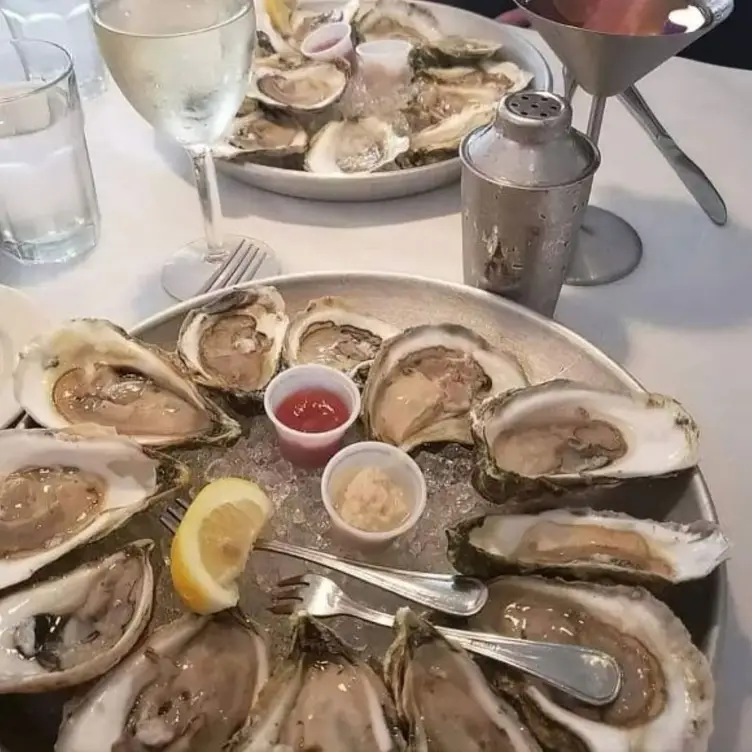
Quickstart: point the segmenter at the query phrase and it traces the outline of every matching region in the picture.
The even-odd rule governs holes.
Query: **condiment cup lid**
[[[303,40],[300,47],[301,53],[310,59],[320,61],[329,61],[341,58],[347,58],[353,53],[352,34],[352,29],[349,23],[343,22],[336,22],[318,27],[308,34]]]
[[[352,425],[360,414],[361,400],[358,388],[349,376],[335,369],[322,365],[308,364],[293,367],[280,372],[267,386],[264,396],[264,408],[267,416],[272,423],[279,437],[292,444],[311,449],[329,445],[340,439]],[[308,388],[321,388],[331,391],[343,400],[349,412],[349,418],[341,425],[328,431],[316,433],[302,432],[289,427],[277,418],[276,411],[284,400],[295,393]]]
[[[341,449],[327,464],[322,475],[321,486],[322,500],[334,526],[343,533],[357,541],[369,544],[387,543],[409,531],[419,520],[425,510],[427,495],[425,479],[417,463],[404,451],[391,445],[379,442],[358,442]],[[335,494],[338,489],[338,482],[344,485],[357,471],[369,467],[376,467],[384,470],[391,479],[405,490],[412,505],[412,509],[407,519],[399,526],[392,530],[379,532],[368,532],[352,526],[343,519],[335,505]]]

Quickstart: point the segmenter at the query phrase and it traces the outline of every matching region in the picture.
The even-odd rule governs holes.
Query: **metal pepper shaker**
[[[600,152],[589,138],[572,127],[572,109],[564,98],[549,92],[524,91],[507,95],[499,103],[494,122],[473,131],[463,140],[460,150],[462,178],[463,265],[465,283],[502,295],[549,317],[553,315],[589,198],[594,175],[600,163]]]

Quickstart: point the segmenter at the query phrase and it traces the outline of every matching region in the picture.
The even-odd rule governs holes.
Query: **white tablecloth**
[[[641,90],[678,142],[708,173],[728,203],[731,219],[727,228],[716,228],[702,213],[641,130],[616,101],[609,105],[601,144],[605,161],[597,176],[592,200],[630,220],[644,239],[646,256],[636,273],[620,283],[593,289],[565,289],[556,318],[597,344],[650,388],[677,396],[697,418],[703,431],[703,467],[723,523],[736,544],[731,566],[731,601],[717,707],[714,752],[751,752],[752,746],[752,513],[745,507],[752,495],[752,393],[748,368],[752,369],[752,214],[749,185],[752,172],[752,72],[735,71],[674,59],[644,80]],[[25,289],[55,316],[102,315],[129,326],[171,303],[158,284],[160,268],[165,258],[183,243],[201,235],[202,225],[196,195],[188,176],[186,159],[177,148],[160,140],[111,86],[109,93],[87,105],[87,130],[103,217],[103,236],[96,251],[77,265],[20,273],[6,264],[0,267],[0,281]],[[378,204],[330,205],[278,197],[224,180],[220,182],[227,229],[260,237],[275,247],[285,272],[324,270],[387,270],[461,281],[461,235],[458,186],[414,198]],[[579,125],[584,128],[587,100],[577,99]]]

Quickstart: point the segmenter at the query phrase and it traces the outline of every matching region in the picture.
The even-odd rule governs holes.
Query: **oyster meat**
[[[324,297],[310,302],[306,309],[292,318],[286,335],[284,351],[287,364],[291,366],[308,363],[317,363],[348,372],[362,368],[363,364],[372,361],[384,341],[397,334],[399,329],[379,319],[357,311],[344,300],[336,297]]]
[[[91,432],[53,431],[41,429],[0,430],[0,589],[23,581],[40,569],[78,547],[107,535],[158,499],[175,492],[188,484],[189,472],[184,465],[169,457],[145,452],[136,442],[114,435],[104,437],[99,429]]]
[[[403,724],[408,732],[408,752],[540,752],[541,748],[510,706],[494,694],[479,668],[464,650],[448,641],[430,624],[404,607],[396,616],[397,635],[385,658],[385,675]]]
[[[480,67],[484,76],[484,82],[493,84],[499,94],[512,93],[524,90],[532,82],[534,75],[530,72],[522,69],[512,61],[500,61],[491,60],[481,63]]]
[[[473,628],[519,638],[583,645],[608,652],[619,661],[622,671],[622,689],[614,702],[601,708],[592,708],[555,692],[533,679],[497,673],[492,682],[512,702],[546,751],[559,752],[706,752],[712,725],[714,685],[707,659],[693,644],[685,627],[666,605],[641,588],[587,584],[571,584],[535,577],[505,577],[490,583],[488,606],[470,622]]]
[[[260,396],[279,369],[284,339],[288,323],[284,300],[275,288],[259,286],[246,290],[235,290],[225,294],[202,307],[189,312],[181,326],[177,347],[180,358],[199,384],[231,394],[239,398]]]
[[[252,627],[230,613],[225,612],[214,617],[185,616],[156,630],[139,650],[102,679],[77,703],[72,706],[60,729],[54,752],[179,752],[216,752],[246,722],[249,711],[268,675],[268,661],[265,643]]]
[[[404,0],[373,0],[372,2],[362,3],[353,21],[358,40],[362,42],[383,39],[398,39],[421,45],[431,42],[437,42],[443,38],[436,16],[427,8]]]
[[[603,391],[570,381],[556,380],[496,396],[477,407],[472,415],[473,435],[477,457],[473,482],[479,493],[489,500],[500,504],[526,501],[595,485],[613,485],[632,479],[668,476],[695,467],[698,460],[699,431],[695,422],[679,403],[666,396],[643,393],[628,394]]]
[[[232,441],[240,435],[240,425],[201,394],[167,353],[156,347],[142,343],[108,321],[96,319],[78,319],[34,340],[20,355],[14,374],[14,393],[18,402],[38,424],[50,428],[63,428],[84,423],[93,423],[112,428],[144,445],[160,446],[223,443]]]
[[[395,445],[407,451],[423,444],[438,442],[472,443],[469,410],[479,399],[529,383],[520,362],[510,353],[494,348],[483,338],[462,326],[450,324],[417,326],[406,330],[384,343],[370,370],[363,394],[363,419],[367,433],[371,438]]]
[[[587,579],[602,577],[637,584],[674,584],[706,577],[729,556],[729,542],[716,523],[702,521],[686,524],[637,519],[621,514],[605,511],[556,509],[536,515],[490,514],[464,521],[447,531],[449,557],[454,567],[462,573],[487,578],[511,572],[537,571],[570,578]]]
[[[373,116],[328,122],[311,140],[309,150],[305,158],[305,169],[310,172],[330,175],[368,173],[383,170],[393,165],[395,160],[410,149],[410,139],[396,132],[392,125]]]
[[[153,603],[154,579],[148,553],[153,549],[153,541],[139,541],[102,560],[82,566],[66,575],[17,592],[0,600],[0,693],[17,693],[52,691],[84,683],[105,673],[129,653],[147,627]]]
[[[349,68],[341,62],[316,62],[302,59],[299,65],[285,69],[265,65],[256,69],[253,75],[248,95],[270,107],[290,112],[308,113],[321,111],[336,102],[343,95],[349,79]]]
[[[302,156],[308,147],[308,136],[304,128],[293,119],[283,114],[269,114],[254,104],[235,120],[228,142],[221,144],[213,150],[216,157],[241,161],[248,160],[264,164],[293,167],[302,167]]]
[[[398,731],[395,711],[385,686],[373,669],[327,627],[301,612],[296,617],[292,646],[289,655],[273,674],[252,712],[251,724],[230,743],[227,752],[315,752],[401,752],[404,748],[404,742]]]

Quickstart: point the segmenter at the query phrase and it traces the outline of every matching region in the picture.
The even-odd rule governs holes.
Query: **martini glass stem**
[[[195,182],[198,192],[203,218],[207,250],[206,261],[211,262],[219,261],[225,254],[220,226],[221,222],[221,210],[215,169],[211,149],[204,146],[187,149],[192,161]]]
[[[607,98],[606,97],[594,96],[592,100],[587,129],[587,134],[592,141],[597,145],[600,137],[603,121]]]

